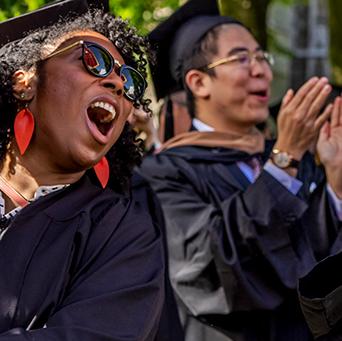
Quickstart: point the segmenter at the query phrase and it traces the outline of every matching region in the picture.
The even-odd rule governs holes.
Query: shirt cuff
[[[326,187],[327,189],[329,200],[329,202],[331,202],[334,208],[339,221],[342,221],[342,200],[338,198],[333,190],[329,184],[328,183]]]
[[[301,181],[289,175],[288,173],[274,165],[270,162],[267,162],[264,166],[264,170],[265,170],[271,175],[279,182],[290,192],[294,195],[296,196],[303,184]]]

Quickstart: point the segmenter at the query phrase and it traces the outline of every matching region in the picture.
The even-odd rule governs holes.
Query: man
[[[274,145],[266,142],[255,126],[267,118],[270,83],[272,79],[271,58],[257,43],[249,31],[239,22],[231,18],[215,16],[186,16],[182,8],[159,27],[162,33],[157,56],[168,50],[170,54],[168,61],[159,58],[159,69],[168,69],[175,82],[183,83],[187,92],[188,110],[193,116],[192,131],[179,135],[167,142],[156,156],[147,158],[141,168],[141,172],[150,183],[160,199],[165,217],[170,257],[170,275],[183,317],[187,340],[310,340],[311,336],[305,324],[297,302],[295,289],[298,276],[315,262],[316,258],[328,253],[336,232],[328,230],[326,221],[320,221],[319,210],[323,210],[334,219],[334,201],[328,202],[325,187],[319,186],[322,176],[315,166],[310,155],[305,154],[314,142],[320,129],[334,108],[330,105],[318,116],[331,90],[326,78],[311,78],[296,94],[290,89],[283,100],[278,122],[278,139]],[[319,244],[312,249],[308,245],[322,236]],[[305,230],[307,226],[313,227],[309,235]],[[335,189],[333,175],[331,186]],[[340,105],[335,103],[334,109]],[[317,190],[311,195],[317,185]]]
[[[148,34],[148,38],[151,43],[158,51],[157,63],[152,62],[152,73],[151,73],[157,100],[163,99],[164,101],[159,113],[159,137],[160,141],[164,142],[176,135],[188,131],[191,125],[191,118],[186,106],[186,96],[182,82],[178,82],[171,76],[168,63],[169,57],[169,49],[166,44],[162,48],[158,48],[161,40],[165,40],[165,42],[171,42],[175,30],[173,27],[177,27],[183,23],[183,21],[193,16],[206,14],[207,15],[219,15],[219,9],[216,1],[200,0],[194,1],[188,1],[170,18],[172,22],[172,28],[167,25],[162,24],[158,26]],[[161,61],[166,61],[165,65]]]

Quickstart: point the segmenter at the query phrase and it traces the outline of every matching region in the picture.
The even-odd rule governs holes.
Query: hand
[[[328,182],[337,196],[342,200],[342,101],[341,97],[337,97],[334,101],[330,123],[326,121],[321,129],[317,145],[317,151],[320,159],[325,168]]]
[[[144,133],[145,136],[141,137],[144,139],[146,149],[149,150],[153,145],[158,146],[161,144],[158,138],[157,130],[151,117],[150,114],[141,109],[134,108],[128,118],[128,121],[132,126],[138,133]]]
[[[133,108],[128,118],[129,123],[133,126],[132,127],[139,131],[143,131],[150,135],[151,131],[151,119],[150,114],[141,109]]]
[[[332,105],[328,106],[320,116],[319,114],[331,90],[330,86],[326,77],[321,78],[314,77],[308,81],[294,94],[292,88],[288,91],[283,99],[279,114],[277,123],[278,129],[278,138],[274,148],[287,152],[299,161],[312,144],[317,139],[320,129],[330,116],[332,109]]]

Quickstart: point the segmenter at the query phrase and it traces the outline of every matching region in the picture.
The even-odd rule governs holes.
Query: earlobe
[[[187,85],[195,97],[206,98],[210,95],[210,82],[209,75],[201,71],[197,70],[191,70],[186,74],[185,79],[185,81]]]
[[[24,102],[31,101],[35,94],[37,81],[34,71],[29,71],[19,70],[14,73],[12,78],[13,84],[13,95],[19,100]]]

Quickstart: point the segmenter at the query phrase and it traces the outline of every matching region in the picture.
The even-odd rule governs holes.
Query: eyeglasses
[[[265,63],[269,66],[272,66],[274,64],[274,60],[273,56],[269,53],[265,51],[259,50],[254,52],[246,50],[244,51],[240,51],[231,56],[220,59],[217,61],[209,64],[204,68],[208,70],[218,66],[222,64],[235,62],[239,65],[245,67],[250,67],[252,63],[254,60],[261,64]]]
[[[143,97],[147,84],[141,73],[132,67],[121,63],[117,60],[104,48],[96,43],[80,40],[66,47],[56,51],[44,58],[45,60],[62,53],[77,46],[82,46],[82,61],[84,66],[89,73],[95,77],[104,78],[108,76],[114,69],[123,82],[123,90],[126,97],[130,100],[134,102],[138,101]]]

